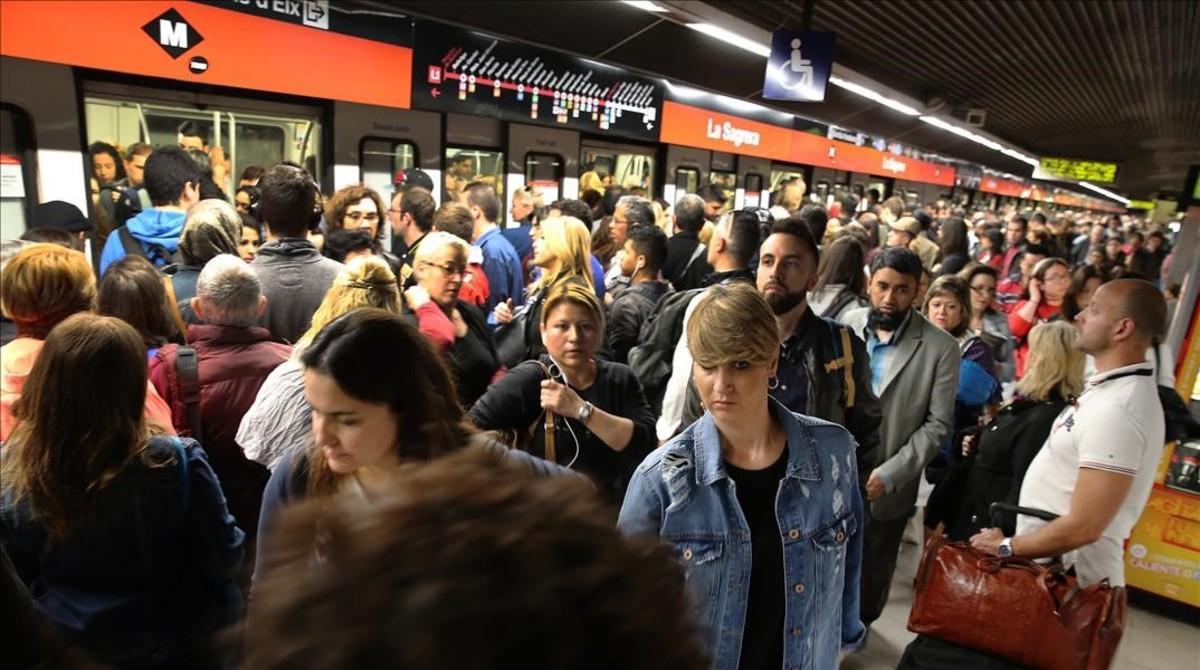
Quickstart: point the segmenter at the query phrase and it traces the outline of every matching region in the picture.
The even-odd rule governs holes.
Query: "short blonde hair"
[[[425,235],[414,255],[414,261],[421,261],[428,262],[446,246],[451,246],[456,250],[461,261],[465,264],[469,256],[470,246],[462,239],[450,233],[442,231],[433,231]]]
[[[1029,333],[1029,357],[1024,375],[1017,384],[1017,390],[1020,395],[1035,401],[1046,401],[1055,392],[1065,400],[1079,395],[1083,391],[1085,355],[1077,348],[1078,330],[1070,323],[1063,320],[1036,325]]]
[[[687,325],[688,346],[694,360],[703,367],[710,368],[733,362],[746,362],[756,366],[767,366],[778,358],[780,343],[778,328],[773,314],[764,299],[752,285],[746,282],[735,282],[727,284],[717,284],[708,289],[700,298]]]
[[[56,244],[40,243],[25,247],[6,263],[0,276],[0,310],[17,325],[20,334],[43,339],[53,327],[73,314],[94,309],[97,296],[97,284],[91,265],[83,253]]]
[[[585,309],[596,322],[599,332],[603,333],[605,326],[604,311],[594,291],[591,287],[575,281],[566,281],[555,285],[550,291],[543,304],[541,315],[541,325],[545,325],[548,321],[552,312],[562,304],[572,304]]]
[[[391,270],[386,261],[376,256],[362,256],[348,263],[339,273],[312,318],[310,328],[295,344],[296,355],[309,344],[324,327],[339,317],[357,309],[369,307],[380,308],[397,315],[401,314],[400,295],[395,274]]]

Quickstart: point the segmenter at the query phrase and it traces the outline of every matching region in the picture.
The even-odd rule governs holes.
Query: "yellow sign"
[[[1193,490],[1196,465],[1196,449],[1172,443],[1165,448],[1154,489],[1128,542],[1125,558],[1125,574],[1127,583],[1131,586],[1193,606],[1200,606],[1200,495]]]
[[[1153,210],[1155,207],[1155,201],[1134,200],[1130,200],[1127,205],[1127,209],[1140,210]]]
[[[1111,184],[1115,182],[1118,164],[1092,161],[1054,157],[1042,157],[1033,177],[1039,179],[1082,181],[1098,184]]]

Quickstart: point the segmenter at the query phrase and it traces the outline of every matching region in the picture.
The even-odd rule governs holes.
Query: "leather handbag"
[[[530,358],[530,344],[537,336],[537,321],[540,317],[543,292],[540,296],[533,297],[513,314],[512,320],[497,327],[494,333],[497,355],[505,367],[512,368]]]
[[[1026,667],[1050,670],[1100,670],[1109,667],[1124,630],[1126,594],[1122,587],[1111,587],[1106,580],[1080,589],[1074,577],[1067,574],[1060,564],[1044,565],[1025,558],[1001,558],[980,552],[964,542],[952,542],[943,536],[929,540],[917,572],[914,601],[908,623],[908,630],[1006,659]]]

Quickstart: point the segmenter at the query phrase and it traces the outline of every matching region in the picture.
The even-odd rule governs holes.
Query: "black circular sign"
[[[197,74],[203,74],[208,70],[209,66],[207,59],[200,56],[192,57],[189,63],[189,68],[192,73]]]

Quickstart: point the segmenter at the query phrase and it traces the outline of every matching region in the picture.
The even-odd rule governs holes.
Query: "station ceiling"
[[[881,2],[815,1],[811,29],[836,32],[835,62],[926,105],[927,109],[960,119],[972,108],[986,110],[985,131],[1025,153],[1117,162],[1121,165],[1114,190],[1138,199],[1181,189],[1189,165],[1200,159],[1200,3],[1183,0],[1128,2],[997,2],[993,0],[896,0]],[[765,59],[690,29],[675,20],[612,1],[587,0],[479,2],[358,0],[354,5],[433,18],[567,51],[853,129],[1022,176],[1032,173],[1028,165],[830,85],[824,103],[787,103],[760,99]],[[763,30],[800,27],[803,2],[714,0],[707,2],[658,2],[669,8],[717,13]]]

